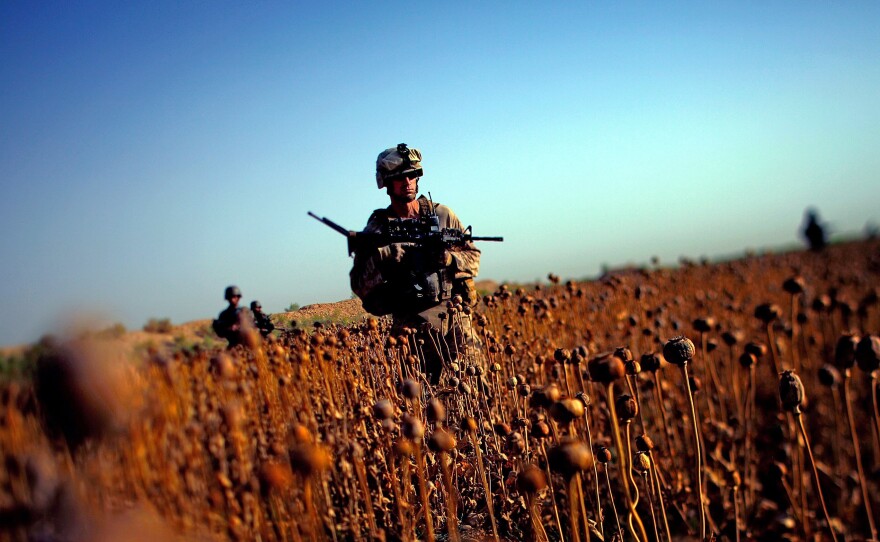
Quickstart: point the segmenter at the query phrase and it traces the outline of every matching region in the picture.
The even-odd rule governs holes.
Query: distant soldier
[[[267,314],[263,313],[261,303],[255,300],[250,303],[250,308],[253,315],[255,326],[263,337],[267,337],[275,328],[275,326],[271,321]]]
[[[248,311],[237,306],[242,296],[240,289],[236,286],[232,285],[225,288],[224,298],[228,301],[229,306],[219,314],[217,319],[213,320],[212,327],[215,333],[220,337],[228,341],[228,348],[232,348],[237,345],[243,343],[242,324],[242,319]]]
[[[439,382],[445,352],[452,351],[452,358],[456,357],[456,347],[463,343],[466,324],[460,318],[444,323],[446,303],[459,294],[466,305],[475,305],[477,298],[473,280],[479,270],[480,252],[470,241],[463,246],[451,247],[425,247],[410,243],[394,243],[376,248],[361,247],[356,250],[350,277],[352,290],[361,299],[366,310],[375,315],[392,315],[395,332],[406,327],[419,330],[428,379],[433,385]],[[424,196],[418,197],[418,182],[423,174],[420,150],[402,144],[379,153],[376,164],[376,180],[379,189],[384,188],[390,198],[390,206],[375,210],[368,220],[365,232],[385,233],[393,219],[418,219],[437,214],[440,228],[463,229],[461,221],[449,207],[431,202]],[[431,324],[434,335],[426,334],[424,324]]]
[[[811,208],[806,210],[805,219],[805,224],[802,233],[812,251],[822,251],[826,245],[826,236],[825,229],[819,220],[817,211]]]

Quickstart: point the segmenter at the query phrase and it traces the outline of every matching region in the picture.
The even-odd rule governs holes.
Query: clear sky
[[[554,272],[568,279],[595,276],[603,264],[645,263],[654,255],[671,264],[681,255],[717,257],[794,243],[806,207],[813,204],[837,232],[861,232],[869,221],[880,222],[880,13],[879,2],[398,2],[63,2],[0,1],[0,291],[0,345],[34,341],[72,313],[87,311],[138,329],[152,316],[178,322],[215,316],[223,307],[223,288],[234,283],[271,313],[290,305],[347,299],[349,261],[342,236],[306,216],[309,210],[359,230],[372,209],[387,205],[387,196],[373,184],[376,154],[404,141],[424,152],[422,190],[452,207],[477,235],[504,235],[503,244],[483,243],[482,278],[529,281]]]

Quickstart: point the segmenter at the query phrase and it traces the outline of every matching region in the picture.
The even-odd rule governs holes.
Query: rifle
[[[420,245],[431,245],[448,247],[460,246],[472,241],[482,241],[503,242],[503,237],[472,236],[472,229],[470,225],[464,230],[452,228],[439,228],[439,216],[435,214],[415,219],[389,219],[387,231],[383,233],[375,232],[360,232],[347,229],[325,217],[320,217],[309,211],[308,215],[316,219],[345,236],[348,241],[349,256],[359,248],[366,247],[379,247],[394,243],[412,243]]]

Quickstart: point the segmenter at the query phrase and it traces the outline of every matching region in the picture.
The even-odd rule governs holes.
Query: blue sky
[[[482,278],[529,281],[553,272],[575,278],[597,275],[601,266],[703,256],[717,257],[794,243],[806,207],[814,204],[839,233],[857,233],[880,216],[880,4],[799,2],[554,3],[176,2],[5,2],[0,3],[0,249],[5,259],[0,278],[5,309],[0,317],[0,345],[33,341],[72,314],[89,313],[137,329],[152,317],[184,321],[215,316],[223,307],[222,290],[234,282],[267,310],[349,298],[349,262],[342,237],[305,215],[310,210],[353,229],[362,227],[372,209],[387,205],[387,196],[373,184],[375,156],[401,141],[422,149],[426,174],[419,188],[452,207],[477,235],[504,235],[504,244],[483,244]]]

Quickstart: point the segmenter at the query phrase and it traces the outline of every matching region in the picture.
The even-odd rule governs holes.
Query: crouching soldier
[[[264,338],[268,336],[275,329],[275,325],[271,321],[268,315],[262,311],[262,307],[259,301],[255,300],[251,302],[250,307],[254,320],[254,324]]]

